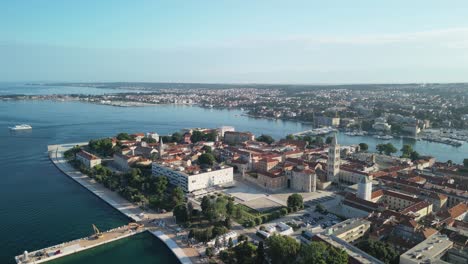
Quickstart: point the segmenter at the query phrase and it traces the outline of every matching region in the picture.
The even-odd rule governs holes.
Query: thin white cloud
[[[260,36],[221,40],[214,42],[202,41],[189,43],[185,43],[179,48],[193,48],[197,49],[212,48],[227,48],[232,49],[255,48],[266,46],[285,46],[283,47],[293,46],[312,47],[318,45],[355,45],[359,46],[366,45],[381,45],[405,43],[427,43],[449,47],[463,48],[467,47],[468,39],[468,27],[457,27],[455,28],[448,28],[414,32],[373,34],[355,35],[344,35],[334,36],[306,34],[283,36]]]

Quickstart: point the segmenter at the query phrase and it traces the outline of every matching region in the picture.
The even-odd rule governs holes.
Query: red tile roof
[[[82,150],[76,154],[88,160],[96,160],[100,158],[90,153],[83,150]]]

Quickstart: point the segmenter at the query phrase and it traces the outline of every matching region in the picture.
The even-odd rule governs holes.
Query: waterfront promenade
[[[124,226],[112,229],[105,232],[101,233],[100,237],[94,237],[92,236],[78,239],[66,242],[46,248],[23,254],[15,257],[15,261],[19,264],[36,263],[42,263],[73,254],[121,239],[146,231],[147,229],[143,228],[136,230],[129,226]]]
[[[145,211],[136,205],[128,201],[116,193],[108,189],[94,180],[73,168],[64,157],[64,152],[76,145],[85,145],[88,143],[71,143],[73,144],[52,145],[48,146],[48,151],[50,159],[59,170],[110,205],[134,221],[142,225],[138,232],[133,231],[118,235],[107,235],[112,231],[125,229],[120,228],[104,232],[102,237],[95,240],[90,240],[85,238],[63,243],[59,245],[44,249],[38,250],[28,254],[31,257],[38,252],[46,252],[50,253],[51,248],[55,249],[54,253],[59,254],[43,255],[40,262],[35,258],[30,258],[27,262],[23,255],[15,257],[17,263],[40,263],[71,254],[93,247],[114,241],[147,230],[152,234],[163,241],[179,260],[183,264],[197,263],[199,254],[195,249],[188,246],[184,246],[181,241],[177,239],[176,233],[177,227],[175,224],[171,213],[160,214],[150,211]],[[82,241],[95,241],[85,243]]]

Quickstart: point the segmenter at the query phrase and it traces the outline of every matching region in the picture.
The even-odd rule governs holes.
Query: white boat
[[[13,127],[9,127],[10,130],[29,130],[33,128],[29,125],[25,124],[20,124],[22,125],[16,125]]]
[[[393,139],[393,136],[389,135],[374,135],[375,138],[380,139],[386,140]]]

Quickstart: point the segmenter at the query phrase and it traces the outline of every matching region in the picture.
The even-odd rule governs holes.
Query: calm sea
[[[294,132],[310,129],[312,127],[300,123],[249,118],[242,116],[240,111],[217,110],[186,106],[116,107],[76,102],[24,101],[0,101],[0,208],[0,263],[14,263],[13,257],[26,250],[30,251],[92,234],[92,224],[96,224],[100,229],[104,230],[125,224],[128,220],[115,210],[59,172],[47,158],[46,151],[48,144],[82,142],[93,138],[111,136],[123,131],[132,132],[145,132],[154,131],[160,134],[169,134],[182,128],[197,127],[216,127],[224,125],[235,126],[237,130],[248,130],[258,135],[266,133],[278,138]],[[150,236],[142,235],[114,243],[59,260],[57,263],[173,263],[173,257],[164,245]],[[412,144],[420,153],[432,155],[444,161],[448,159],[459,162],[468,157],[468,143],[458,148],[436,143],[420,141],[405,141],[395,139],[390,141],[400,148],[402,144]],[[59,93],[76,93],[83,89],[85,94],[103,93],[103,89],[62,87],[33,87],[0,83],[0,94],[10,93],[15,94],[15,87],[23,91],[18,93],[38,94]],[[351,137],[341,134],[338,141],[343,144],[369,143],[371,150],[381,141],[371,137]],[[33,131],[13,133],[6,127],[25,122],[33,126]]]

